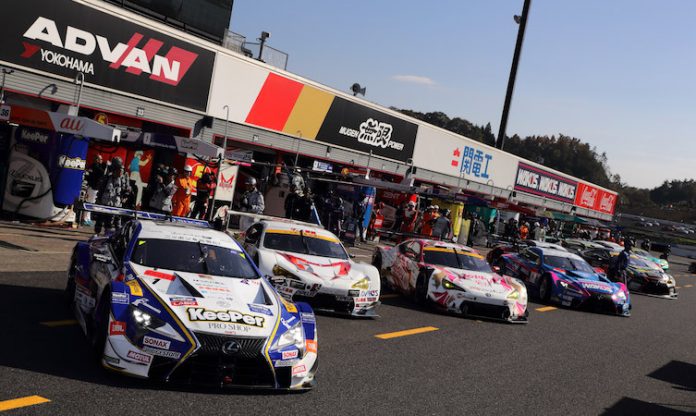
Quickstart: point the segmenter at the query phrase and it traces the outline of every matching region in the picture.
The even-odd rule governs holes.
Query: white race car
[[[263,274],[274,276],[271,280],[280,294],[294,301],[305,301],[311,304],[315,310],[343,313],[358,317],[369,317],[376,316],[375,308],[379,305],[380,287],[380,279],[378,270],[370,264],[352,261],[349,255],[339,240],[333,233],[310,224],[287,221],[263,220],[253,225],[242,234],[244,247],[254,260]]]
[[[433,303],[443,309],[467,316],[479,316],[511,322],[527,323],[527,292],[523,282],[508,276],[500,276],[493,271],[483,257],[470,248],[462,245],[422,239],[412,239],[404,242],[392,248],[378,247],[373,255],[373,264],[378,267],[387,284],[396,291],[413,297],[418,303]]]

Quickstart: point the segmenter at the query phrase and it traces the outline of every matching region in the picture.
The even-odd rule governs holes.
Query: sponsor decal
[[[453,150],[450,165],[459,169],[460,173],[463,173],[474,176],[478,178],[489,179],[489,174],[488,172],[489,166],[493,159],[493,155],[489,153],[471,146],[465,146],[460,150],[459,146]]]
[[[315,323],[316,321],[315,315],[312,313],[308,313],[302,312],[301,314],[301,318],[302,322],[311,323]]]
[[[48,132],[43,132],[25,128],[21,128],[19,138],[24,141],[37,143],[42,144],[46,144],[50,137]]]
[[[241,324],[224,323],[216,322],[208,322],[207,324],[208,328],[212,330],[224,332],[226,334],[235,335],[241,333],[249,333],[253,329],[249,326]]]
[[[155,279],[161,279],[171,281],[173,281],[175,277],[174,274],[170,273],[166,273],[154,270],[147,270],[142,274],[145,276],[151,277]]]
[[[359,131],[343,126],[339,129],[339,134],[345,135],[345,136],[357,138],[358,142],[365,143],[375,147],[387,148],[388,147],[398,150],[403,150],[404,144],[391,140],[393,129],[392,125],[384,122],[380,122],[371,118],[369,118],[360,124]]]
[[[126,284],[130,289],[130,291],[131,295],[139,297],[142,297],[143,295],[142,289],[138,282],[135,280],[130,280],[132,281],[127,281]]]
[[[298,358],[299,353],[297,349],[290,351],[283,351],[282,354],[282,358],[283,360],[287,360],[291,359]]]
[[[560,201],[574,203],[576,195],[577,182],[572,180],[530,165],[519,162],[514,189]]]
[[[305,375],[307,371],[305,365],[304,364],[297,366],[293,367],[292,374],[294,376],[301,376]]]
[[[13,18],[0,27],[0,36],[6,46],[0,53],[0,60],[72,78],[76,72],[82,72],[90,83],[204,111],[207,102],[214,58],[214,52],[199,47],[89,6],[66,0],[52,0],[52,8],[44,8],[41,0],[28,0],[12,5]]]
[[[248,307],[251,312],[259,313],[264,314],[269,316],[273,316],[271,309],[265,306],[254,304],[248,304]]]
[[[202,308],[187,308],[188,319],[193,322],[226,322],[259,327],[263,327],[265,323],[265,318],[259,316],[241,313],[233,310],[221,311],[214,311]]]
[[[0,121],[7,121],[10,119],[11,113],[11,106],[7,105],[0,105]]]
[[[113,292],[112,295],[112,301],[113,303],[122,304],[129,304],[130,302],[129,294],[127,293],[117,292]]]
[[[379,290],[361,290],[359,296],[364,297],[378,297],[379,295]]]
[[[86,164],[86,160],[78,157],[69,157],[65,155],[60,155],[58,159],[58,166],[64,168],[68,169],[81,170],[81,171],[85,170]]]
[[[298,311],[295,305],[281,297],[280,299],[283,304],[288,312],[293,313],[297,313]]]
[[[110,321],[109,333],[111,336],[124,335],[125,335],[126,331],[126,322],[120,321],[112,321],[111,323]]]
[[[169,298],[171,306],[198,306],[197,299],[192,297],[171,297]]]
[[[137,362],[145,364],[149,364],[152,358],[148,355],[134,351],[132,351],[132,350],[127,352],[127,357]]]
[[[596,283],[582,283],[582,286],[587,289],[596,290],[607,291],[611,292],[611,287],[607,285]]]
[[[307,352],[311,352],[315,354],[317,354],[317,346],[318,348],[317,341],[315,340],[306,340],[306,348]]]
[[[277,360],[274,362],[274,366],[277,367],[292,367],[299,363],[300,359],[293,359],[289,360]]]
[[[147,346],[145,346],[142,350],[150,354],[159,356],[172,359],[178,359],[182,356],[180,352],[158,349]]]
[[[104,355],[103,357],[104,361],[108,364],[115,365],[119,365],[120,363],[120,359],[108,355]]]
[[[158,338],[147,336],[146,335],[143,339],[143,345],[144,345],[156,348],[167,350],[170,348],[171,342],[166,340],[163,340]]]

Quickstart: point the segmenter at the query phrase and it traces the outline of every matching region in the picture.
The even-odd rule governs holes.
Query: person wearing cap
[[[403,220],[401,226],[401,232],[406,234],[410,234],[414,232],[416,223],[419,215],[418,209],[417,211],[416,207],[416,203],[413,201],[409,201],[404,212]]]
[[[176,179],[176,191],[172,199],[173,208],[172,213],[173,216],[186,217],[190,211],[191,195],[194,188],[194,181],[192,177],[192,169],[190,165],[185,165],[184,168],[183,174]]]
[[[99,189],[97,203],[102,205],[121,208],[124,199],[127,197],[131,190],[128,180],[125,176],[122,159],[116,155],[111,161],[107,174],[103,179]],[[108,232],[120,227],[120,217],[106,214],[99,214],[96,219],[95,228],[95,234],[99,235],[103,229]]]
[[[420,234],[427,237],[431,236],[432,230],[432,221],[438,216],[433,205],[429,205],[426,209],[422,217],[422,224],[420,230]]]
[[[534,236],[534,240],[542,242],[545,241],[546,235],[546,230],[544,226],[537,222],[535,222],[534,225],[534,230],[533,232]]]
[[[241,204],[242,211],[258,214],[262,214],[265,208],[264,197],[257,188],[257,183],[256,179],[252,177],[248,177],[245,182],[246,190],[242,197]],[[242,217],[240,220],[240,228],[245,229],[252,225],[254,221],[253,218],[247,217]]]

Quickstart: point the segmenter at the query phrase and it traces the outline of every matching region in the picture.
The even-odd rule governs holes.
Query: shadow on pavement
[[[53,327],[44,326],[40,322],[70,320],[75,318],[65,305],[62,290],[36,287],[31,287],[0,284],[0,290],[3,300],[0,304],[0,340],[0,366],[29,371],[37,375],[44,374],[113,387],[132,388],[151,390],[166,390],[210,394],[242,394],[246,395],[265,394],[284,394],[288,392],[276,391],[237,389],[222,389],[183,385],[168,384],[161,382],[127,377],[110,372],[102,368],[78,324]]]
[[[679,416],[694,415],[694,413],[690,411],[686,411],[676,410],[668,406],[681,406],[677,404],[673,405],[652,403],[630,398],[624,397],[601,414],[605,416],[634,415],[651,415],[674,416]]]
[[[649,377],[675,385],[673,388],[690,391],[696,391],[696,365],[680,361],[672,361],[652,373],[648,374]]]

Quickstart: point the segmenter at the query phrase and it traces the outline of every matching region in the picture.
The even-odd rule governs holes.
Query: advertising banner
[[[575,202],[576,190],[578,183],[575,181],[537,167],[520,162],[518,166],[514,189],[517,191],[521,191],[555,200],[572,204]]]
[[[419,126],[413,159],[415,166],[455,177],[460,176],[464,179],[490,185],[504,189],[513,187],[516,173],[518,158],[508,153],[490,147],[476,141],[428,126]]]
[[[239,167],[236,165],[230,165],[225,163],[222,167],[215,196],[218,201],[232,202],[236,185],[236,181]]]
[[[67,0],[52,0],[49,8],[44,0],[11,0],[3,8],[12,14],[0,27],[0,38],[4,44],[0,51],[0,61],[72,78],[81,71],[84,75],[85,82],[158,100],[198,110],[205,110],[207,102],[215,54],[210,51],[82,4]]]
[[[580,182],[578,184],[578,188],[575,203],[577,206],[604,213],[613,214],[615,208],[617,197],[616,193],[608,191],[598,188],[586,183]]]

